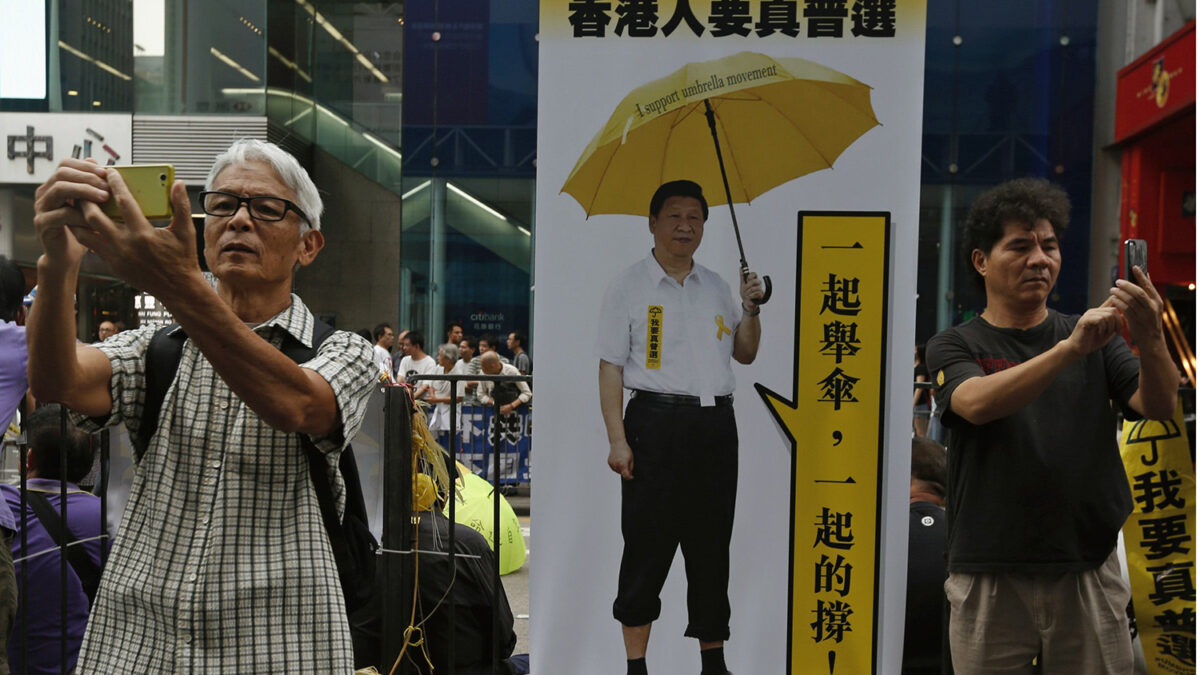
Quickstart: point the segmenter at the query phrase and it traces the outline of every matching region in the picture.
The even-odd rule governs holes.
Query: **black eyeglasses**
[[[204,191],[199,194],[201,207],[205,214],[222,217],[231,217],[245,204],[251,217],[259,221],[274,222],[283,220],[289,211],[294,211],[311,228],[311,221],[294,203],[286,199],[270,196],[258,196],[248,197],[217,191]]]

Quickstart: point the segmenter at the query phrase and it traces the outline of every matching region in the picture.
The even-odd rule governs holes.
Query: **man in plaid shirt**
[[[313,315],[291,291],[294,269],[311,263],[325,244],[318,223],[323,206],[314,184],[295,159],[275,145],[250,140],[237,142],[215,160],[200,201],[205,214],[204,256],[218,283],[215,287],[200,272],[187,192],[180,180],[169,188],[174,216],[168,228],[155,228],[145,219],[118,171],[67,158],[35,195],[35,225],[44,252],[38,263],[39,297],[28,328],[31,386],[39,400],[60,401],[75,411],[85,429],[123,422],[137,439],[146,392],[146,350],[155,327],[126,331],[96,346],[76,345],[72,298],[82,257],[91,248],[124,281],[155,296],[173,315],[186,336],[179,366],[162,406],[156,430],[137,466],[129,500],[84,640],[78,673],[348,672],[353,668],[351,641],[339,581],[299,434],[306,434],[326,456],[339,512],[344,506],[344,483],[337,469],[341,451],[358,430],[377,371],[370,344],[351,332],[333,332],[309,362],[297,365],[279,350],[286,339],[312,347]],[[115,199],[124,220],[109,219],[98,204]]]

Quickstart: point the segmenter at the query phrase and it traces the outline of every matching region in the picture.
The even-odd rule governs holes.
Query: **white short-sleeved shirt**
[[[624,388],[697,396],[707,405],[712,397],[733,393],[735,384],[730,362],[736,329],[742,318],[742,309],[734,299],[729,285],[714,272],[697,263],[681,285],[666,274],[652,253],[619,274],[606,291],[601,309],[595,353],[600,359],[622,367]]]
[[[391,354],[388,350],[377,344],[374,344],[373,348],[376,360],[382,370],[390,377],[393,370],[393,360]]]
[[[408,377],[415,375],[444,374],[442,369],[433,357],[428,354],[421,359],[414,359],[410,356],[403,357],[397,369],[397,379],[402,382],[407,381]],[[422,381],[413,385],[416,386],[432,386],[432,382],[428,381]]]

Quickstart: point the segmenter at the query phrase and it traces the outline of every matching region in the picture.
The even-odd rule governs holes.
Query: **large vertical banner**
[[[646,371],[664,373],[682,344],[733,339],[742,310],[691,315],[681,324],[671,305],[652,301],[629,309],[629,322],[600,317],[607,289],[639,260],[653,268],[649,205],[656,188],[671,180],[698,182],[710,208],[693,261],[720,276],[737,306],[742,264],[772,280],[770,300],[761,306],[761,342],[752,364],[732,363],[736,461],[713,489],[737,491],[729,553],[731,615],[724,659],[733,673],[899,673],[903,629],[917,240],[925,2],[781,0],[542,0],[540,26],[535,318],[538,416],[532,450],[537,456],[537,487],[531,496],[541,541],[553,543],[532,551],[531,643],[536,671],[582,674],[624,672],[626,655],[621,625],[613,616],[622,556],[622,478],[612,471],[598,385],[598,338],[629,334],[630,358]],[[689,595],[684,560],[678,551],[661,592],[645,658],[651,673],[699,673],[700,659]],[[708,385],[720,378],[698,360],[685,378]],[[644,520],[648,529],[666,514],[646,512],[626,521],[626,532]],[[681,458],[677,473],[691,476],[695,468]],[[700,406],[725,406],[700,392]],[[689,515],[668,501],[672,519]]]
[[[1196,672],[1195,597],[1195,552],[1196,532],[1195,509],[1195,470],[1190,454],[1183,408],[1180,402],[1172,419],[1124,421],[1121,440],[1122,454],[1134,501],[1134,510],[1123,527],[1133,606],[1147,670],[1151,675],[1179,675]]]

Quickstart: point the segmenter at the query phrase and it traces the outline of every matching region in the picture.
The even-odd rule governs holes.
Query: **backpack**
[[[323,521],[337,568],[353,642],[356,668],[374,664],[379,655],[380,609],[378,602],[371,602],[377,597],[376,566],[379,544],[369,530],[367,513],[358,469],[351,446],[347,445],[340,454],[339,469],[345,482],[345,511],[339,524],[324,454],[301,432],[298,436],[309,463],[310,475],[320,507]],[[140,462],[157,428],[159,416],[167,391],[177,372],[186,335],[172,324],[156,331],[149,344],[146,357],[146,393],[139,434],[132,440],[136,459]],[[302,363],[312,359],[321,345],[334,331],[332,327],[314,317],[312,348],[306,347],[288,334],[280,351],[296,363]]]

